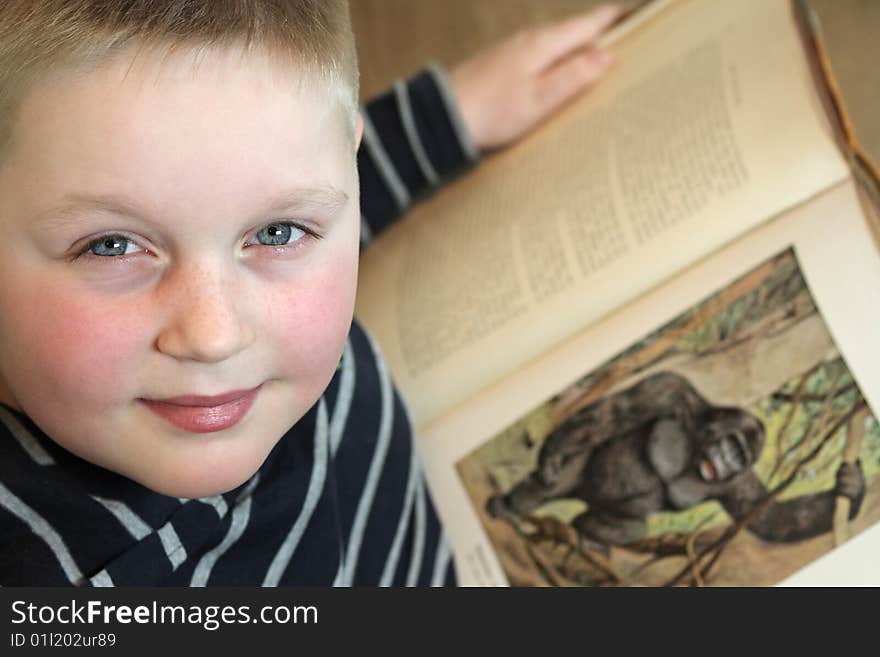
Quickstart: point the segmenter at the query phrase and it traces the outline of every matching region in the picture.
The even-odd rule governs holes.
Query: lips
[[[699,465],[700,474],[704,481],[714,481],[717,477],[717,471],[710,459],[704,458]]]
[[[169,423],[185,431],[193,433],[208,433],[221,431],[229,428],[240,422],[253,404],[261,388],[258,386],[252,389],[234,391],[214,396],[186,395],[159,400],[145,399],[139,400],[150,410]]]

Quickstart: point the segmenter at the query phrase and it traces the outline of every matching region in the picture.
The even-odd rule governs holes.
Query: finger
[[[609,4],[598,7],[591,11],[539,29],[536,35],[536,48],[532,54],[536,70],[542,70],[576,50],[583,49],[604,33],[606,29],[622,15],[623,9],[619,5]]]
[[[595,49],[589,49],[564,61],[543,74],[538,85],[538,92],[543,112],[547,113],[552,112],[598,79],[613,61],[612,55],[607,51]]]

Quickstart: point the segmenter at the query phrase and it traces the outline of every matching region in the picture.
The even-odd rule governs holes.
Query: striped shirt
[[[278,442],[258,471],[244,484],[224,494],[198,499],[171,498],[74,456],[46,436],[28,417],[0,403],[0,585],[150,586],[325,585],[439,585],[455,583],[453,561],[424,480],[413,443],[413,431],[407,408],[393,384],[375,340],[354,320],[337,373],[320,399]],[[365,136],[357,161],[361,177],[363,244],[395,220],[415,200],[477,158],[442,71],[431,67],[410,81],[396,83],[391,91],[364,106]]]
[[[363,110],[364,134],[358,157],[358,168],[361,182],[362,244],[366,245],[374,235],[383,230],[397,219],[416,201],[429,194],[447,180],[478,161],[479,155],[457,106],[449,81],[439,67],[432,65],[408,82],[398,81],[389,92],[368,103]]]

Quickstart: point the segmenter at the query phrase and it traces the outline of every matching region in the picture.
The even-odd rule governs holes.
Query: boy
[[[396,111],[381,99],[368,110],[366,123],[358,116],[355,55],[345,2],[322,0],[5,0],[0,12],[0,309],[0,585],[141,585],[422,584],[447,582],[450,559],[415,459],[409,421],[373,341],[352,321],[361,223],[356,152],[363,133],[367,145],[359,159],[364,180],[366,220],[374,233],[405,208],[420,184],[430,186],[460,164],[471,133],[475,150],[498,147],[518,137],[601,72],[608,60],[589,45],[618,15],[612,8],[513,40],[462,65],[452,76],[453,92],[436,70],[395,91]]]

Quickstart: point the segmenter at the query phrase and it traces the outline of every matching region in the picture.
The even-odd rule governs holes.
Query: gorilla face
[[[723,482],[750,468],[757,460],[763,447],[764,439],[764,427],[756,417],[738,409],[719,409],[715,419],[705,427],[702,444],[696,453],[698,473],[705,482]]]

